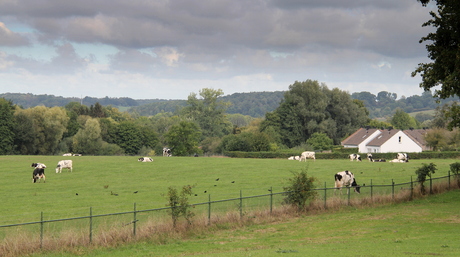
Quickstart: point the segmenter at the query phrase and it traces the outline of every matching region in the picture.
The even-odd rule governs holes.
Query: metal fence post
[[[40,249],[42,249],[43,245],[43,239],[44,227],[43,216],[43,212],[41,212],[41,216],[40,229]]]
[[[448,190],[450,190],[451,183],[450,180],[450,175],[451,177],[450,173],[450,169],[448,172]]]
[[[92,207],[90,207],[90,215],[89,220],[90,218],[89,231],[90,229],[89,234],[89,241],[91,245],[92,242],[92,232],[93,228],[92,230],[93,225],[92,218]]]
[[[413,196],[413,184],[412,175],[411,178],[411,182],[410,183],[411,187],[410,200],[412,200]]]
[[[242,208],[243,210],[242,195],[242,190],[240,190],[240,202],[239,206],[240,214],[240,219],[242,219],[243,215]]]
[[[371,201],[373,201],[373,185],[372,178],[370,182],[371,186],[370,184],[371,191],[370,189],[371,193],[370,191],[371,197]]]
[[[273,204],[273,195],[272,186],[270,189],[270,214],[272,214]]]
[[[136,203],[134,203],[134,215],[133,219],[134,217],[133,222],[133,236],[136,236],[136,230],[137,218]]]
[[[326,181],[324,184],[324,208],[327,209],[327,192]]]
[[[209,193],[208,198],[208,225],[212,224],[211,223],[211,197]]]
[[[395,184],[392,178],[392,198],[394,201],[394,186]]]

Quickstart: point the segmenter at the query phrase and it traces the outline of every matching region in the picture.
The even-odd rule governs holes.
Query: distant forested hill
[[[28,108],[41,105],[49,107],[58,106],[64,106],[71,102],[80,102],[84,105],[89,106],[93,105],[97,102],[104,106],[111,105],[115,107],[122,107],[129,112],[135,112],[142,116],[152,116],[158,113],[165,112],[170,112],[174,113],[186,105],[186,100],[146,99],[136,100],[128,97],[116,98],[100,98],[86,97],[82,98],[74,97],[69,98],[51,95],[38,95],[18,93],[3,93],[0,97],[10,100],[23,108]],[[402,97],[398,100],[396,94],[389,92],[383,91],[375,95],[368,92],[359,92],[351,94],[351,98],[363,101],[370,113],[370,118],[381,118],[391,116],[396,108],[401,108],[404,112],[408,113],[432,110],[441,105],[454,101],[459,101],[459,97],[446,99],[437,103],[430,92],[426,92],[421,95],[416,95],[408,97]],[[277,91],[273,92],[262,92],[236,93],[221,97],[222,101],[228,101],[233,104],[228,108],[227,113],[232,114],[237,113],[254,117],[264,117],[266,113],[275,110],[283,99],[284,95],[284,91]]]

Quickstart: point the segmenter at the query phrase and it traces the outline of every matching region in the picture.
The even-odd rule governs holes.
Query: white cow
[[[295,157],[293,156],[291,156],[287,159],[290,160],[295,160]]]
[[[396,158],[399,160],[402,160],[402,162],[409,162],[409,158],[408,154],[404,153],[398,153]]]
[[[56,173],[62,173],[62,169],[64,169],[66,168],[70,170],[71,173],[73,169],[73,165],[72,160],[62,160],[58,162],[56,169]]]
[[[351,154],[349,155],[350,161],[356,160],[357,161],[361,161],[361,158],[359,154]]]
[[[390,160],[389,162],[396,163],[404,163],[407,161],[398,159],[392,159],[394,160]]]
[[[167,157],[171,157],[172,155],[171,149],[167,148],[163,148],[163,156]]]
[[[300,160],[300,156],[295,156],[294,159],[296,160]]]
[[[315,152],[307,151],[306,151],[302,153],[300,157],[299,161],[306,161],[307,158],[311,158],[311,159],[315,160]]]
[[[153,159],[149,157],[142,157],[138,159],[138,161],[143,162],[153,162]]]
[[[72,156],[72,154],[70,153],[66,153],[61,156]]]
[[[352,172],[345,170],[347,171],[342,171],[335,174],[335,186],[336,190],[340,190],[341,194],[342,193],[341,188],[344,187],[353,187],[355,192],[360,193],[360,186],[358,185]]]

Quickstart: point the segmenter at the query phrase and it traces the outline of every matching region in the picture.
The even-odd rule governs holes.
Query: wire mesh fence
[[[171,207],[138,210],[135,202],[131,211],[103,214],[93,214],[93,208],[88,208],[88,214],[84,216],[60,219],[44,219],[44,213],[41,212],[38,221],[6,225],[1,225],[0,238],[5,239],[8,235],[16,233],[27,233],[35,236],[30,242],[37,242],[41,248],[47,238],[60,238],[68,236],[82,235],[78,238],[92,244],[95,235],[103,235],[114,228],[129,231],[132,236],[136,236],[139,226],[145,226],[152,223],[166,223],[171,222]],[[270,188],[265,195],[245,196],[241,190],[239,196],[231,199],[215,200],[209,194],[207,202],[190,204],[189,207],[196,217],[200,217],[206,225],[210,225],[221,217],[232,213],[236,219],[241,219],[257,211],[262,210],[271,214],[274,208],[282,206],[287,192],[275,192]],[[408,182],[398,183],[392,180],[392,184],[382,185],[377,185],[370,182],[361,186],[361,193],[357,195],[351,187],[340,189],[329,187],[325,183],[323,188],[314,189],[317,194],[315,201],[319,204],[324,204],[323,208],[327,209],[333,200],[349,205],[352,200],[368,198],[372,202],[374,198],[383,195],[394,199],[403,190],[412,196],[414,188],[420,183],[412,180]],[[427,193],[433,193],[433,181],[440,180],[446,181],[449,187],[453,184],[458,185],[458,177],[449,173],[447,176],[426,179]]]

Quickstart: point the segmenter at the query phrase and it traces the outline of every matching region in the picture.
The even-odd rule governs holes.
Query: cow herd
[[[334,187],[341,192],[341,187],[348,187],[346,188],[352,187],[356,193],[360,194],[360,187],[357,183],[354,174],[349,170],[339,172],[334,175],[335,185]],[[299,156],[290,156],[287,160],[295,160],[304,161],[308,158],[315,160],[315,152],[306,151]],[[388,162],[396,162],[400,163],[409,162],[409,157],[407,153],[397,153],[396,158]],[[350,161],[354,161],[361,162],[362,160],[360,154],[350,154],[349,157]],[[367,153],[367,159],[371,162],[386,162],[386,159],[374,159],[371,153]]]

